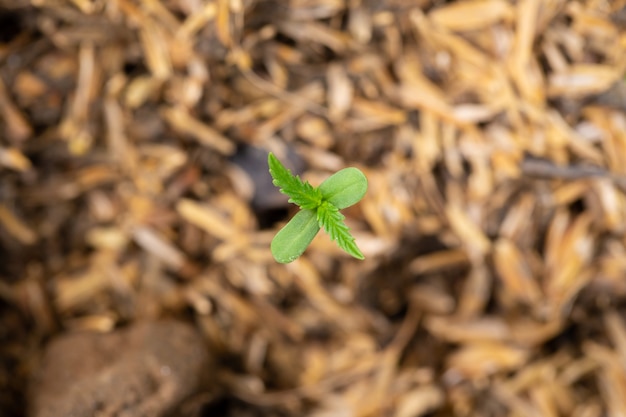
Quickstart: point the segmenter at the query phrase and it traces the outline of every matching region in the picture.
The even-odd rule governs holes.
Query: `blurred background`
[[[0,0],[0,416],[315,416],[549,416],[626,416],[626,0],[561,0]],[[352,259],[321,233],[301,258],[288,265],[276,264],[269,250],[271,238],[297,210],[272,186],[265,162],[270,151],[314,186],[342,167],[356,166],[366,174],[370,188],[362,202],[343,211],[366,260]]]

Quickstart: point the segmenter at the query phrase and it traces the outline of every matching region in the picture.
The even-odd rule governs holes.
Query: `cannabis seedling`
[[[359,202],[366,192],[368,184],[365,176],[359,169],[352,167],[342,169],[328,178],[318,187],[313,187],[308,181],[304,182],[297,176],[292,175],[273,154],[269,152],[268,159],[269,172],[273,178],[273,184],[279,188],[280,192],[290,197],[288,201],[299,206],[301,210],[276,234],[271,244],[271,251],[276,261],[282,263],[289,263],[299,257],[305,250],[322,227],[338,245],[342,249],[357,259],[364,259],[363,255],[357,246],[354,237],[349,233],[349,229],[344,222],[345,217],[338,211]]]

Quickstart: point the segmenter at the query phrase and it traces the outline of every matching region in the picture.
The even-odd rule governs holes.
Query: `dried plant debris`
[[[212,379],[181,414],[284,415],[499,416],[503,415],[594,416],[626,414],[624,383],[626,280],[626,115],[623,104],[626,81],[626,1],[504,0],[431,1],[245,0],[0,0],[0,409],[18,417],[26,415],[28,381],[44,367],[39,358],[50,340],[88,331],[114,335],[121,328],[164,318],[184,320],[203,336],[198,342],[216,366],[200,366],[199,377]],[[266,163],[270,151],[305,181],[317,186],[335,172],[352,165],[364,173],[370,188],[362,201],[341,211],[366,260],[353,260],[325,236],[316,237],[302,257],[287,265],[276,264],[269,249],[273,237],[296,212],[272,186]],[[77,398],[99,382],[86,376],[85,384],[65,380],[59,389],[76,389]]]

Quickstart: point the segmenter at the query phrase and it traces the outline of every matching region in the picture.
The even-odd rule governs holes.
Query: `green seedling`
[[[328,178],[318,187],[314,187],[308,182],[303,181],[297,176],[292,175],[273,154],[269,152],[268,159],[269,172],[273,178],[273,184],[279,188],[280,192],[289,196],[289,202],[298,205],[301,210],[276,234],[271,244],[271,251],[276,261],[282,263],[288,263],[293,261],[303,253],[321,228],[325,230],[341,249],[358,259],[365,259],[344,221],[345,217],[338,211],[355,204],[362,199],[367,190],[368,184],[365,175],[358,169],[353,167],[342,169]]]

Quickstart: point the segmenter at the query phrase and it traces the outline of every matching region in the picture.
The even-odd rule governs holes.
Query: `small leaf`
[[[324,200],[329,202],[340,210],[346,208],[355,204],[362,199],[366,192],[368,187],[368,182],[363,172],[358,169],[353,167],[349,167],[341,170],[334,174],[323,182],[319,187]]]
[[[295,176],[286,168],[282,164],[272,153],[268,153],[268,161],[269,171],[273,179],[273,184],[279,188],[280,192],[289,196],[289,202],[295,204],[304,209],[314,210],[322,201],[322,193],[318,188],[314,188],[310,183],[302,181],[299,176]]]
[[[338,245],[338,246],[349,254],[358,259],[364,259],[363,255],[356,244],[354,238],[349,232],[349,228],[344,222],[345,218],[334,205],[326,201],[325,201],[317,208],[317,219],[319,226],[323,228]]]
[[[268,156],[268,164],[274,185],[278,186],[281,192],[289,196],[289,201],[300,206],[302,210],[296,214],[292,220],[279,231],[272,241],[271,250],[274,257],[279,263],[287,263],[293,261],[302,254],[318,232],[323,227],[333,240],[346,252],[356,258],[365,259],[344,221],[345,217],[338,211],[356,203],[365,195],[368,186],[366,176],[356,168],[346,168],[329,177],[320,187],[315,188],[310,184],[291,174],[271,152]]]
[[[316,212],[308,209],[302,209],[276,234],[271,243],[271,251],[276,261],[280,263],[290,263],[302,254],[318,232],[320,228],[316,216]]]

